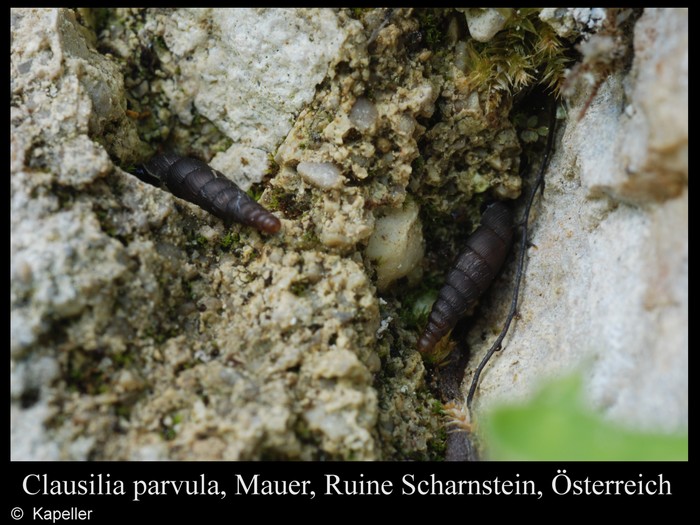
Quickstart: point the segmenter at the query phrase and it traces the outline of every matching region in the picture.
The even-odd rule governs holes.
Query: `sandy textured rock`
[[[428,457],[430,442],[436,439],[438,416],[426,409],[432,401],[423,380],[424,369],[415,355],[393,352],[391,368],[405,374],[382,373],[382,360],[389,359],[388,347],[378,347],[376,336],[382,320],[375,289],[355,240],[369,237],[372,213],[364,209],[358,187],[326,200],[325,210],[344,210],[325,234],[348,246],[345,254],[329,253],[307,219],[286,207],[289,175],[299,182],[293,168],[283,167],[278,176],[283,192],[276,208],[285,225],[279,236],[262,237],[257,232],[235,225],[230,228],[197,207],[142,182],[113,164],[116,159],[123,168],[143,159],[161,136],[196,145],[198,128],[205,136],[216,136],[211,123],[200,121],[203,113],[237,141],[211,163],[228,172],[239,158],[243,179],[256,180],[267,172],[271,152],[283,138],[301,104],[315,97],[315,90],[349,32],[360,38],[360,23],[332,10],[114,11],[103,28],[88,12],[77,13],[66,9],[12,10],[11,456],[16,459],[378,459],[384,457]],[[149,106],[126,110],[139,93],[149,94]],[[370,215],[354,234],[348,226],[353,214]],[[148,115],[167,126],[145,129],[139,122]],[[162,38],[150,48],[134,31]],[[196,55],[198,66],[186,64],[185,55]],[[277,197],[264,195],[268,204]]]
[[[618,71],[605,81],[580,122],[571,119],[561,126],[557,150],[548,171],[544,196],[536,205],[526,278],[521,294],[520,316],[507,338],[504,352],[495,356],[482,379],[477,403],[480,409],[498,399],[520,397],[535,388],[543,378],[574,368],[584,369],[588,401],[614,420],[645,428],[684,429],[688,422],[688,218],[687,161],[687,10],[647,10],[635,25],[635,58],[630,74]],[[469,340],[472,348],[485,348],[478,335],[495,333],[505,311],[510,288],[501,284],[491,302],[499,305],[498,314],[479,321]],[[586,101],[585,93],[571,106],[569,115],[577,115]],[[503,280],[511,282],[512,268]]]

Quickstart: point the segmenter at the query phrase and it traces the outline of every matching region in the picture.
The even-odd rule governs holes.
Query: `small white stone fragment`
[[[565,38],[570,37],[576,30],[576,22],[573,17],[571,9],[565,8],[543,8],[539,14],[539,18],[551,26],[560,37]]]
[[[226,151],[220,152],[211,160],[210,166],[220,171],[245,191],[249,189],[253,183],[260,183],[268,171],[269,165],[268,153],[264,150],[237,143],[231,145]]]
[[[570,38],[582,32],[594,32],[600,29],[606,18],[606,9],[602,8],[543,8],[539,14],[539,18],[551,26],[560,37],[565,38]],[[624,16],[626,12],[620,13]]]
[[[416,127],[416,121],[414,117],[407,113],[403,113],[397,123],[397,131],[403,135],[407,137],[411,137],[415,131]]]
[[[370,130],[375,124],[378,117],[378,113],[376,107],[370,100],[365,97],[358,97],[349,114],[349,118],[352,123],[359,131],[364,132]]]
[[[297,167],[297,171],[302,178],[309,183],[323,189],[332,189],[342,187],[343,179],[339,169],[332,163],[300,162]]]
[[[409,274],[423,258],[424,248],[422,233],[422,227],[419,217],[419,207],[412,201],[408,201],[402,209],[389,209],[384,216],[377,219],[374,232],[370,238],[366,253],[369,258],[377,262],[377,286],[380,290],[385,288],[394,281]]]
[[[383,337],[383,333],[387,330],[388,330],[390,324],[393,319],[390,315],[386,319],[382,319],[380,323],[380,327],[377,329],[376,333],[376,337],[377,339],[381,339]]]
[[[497,32],[503,28],[508,18],[502,13],[506,10],[488,9],[483,9],[471,8],[464,11],[468,26],[469,32],[474,39],[480,42],[487,42],[491,40]]]

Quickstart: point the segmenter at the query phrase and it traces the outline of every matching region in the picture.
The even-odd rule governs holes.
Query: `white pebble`
[[[323,189],[331,189],[341,187],[343,183],[343,178],[338,168],[332,163],[300,162],[297,167],[297,171],[302,178],[309,183]]]
[[[375,262],[377,270],[377,287],[381,290],[385,289],[395,280],[408,275],[418,266],[424,255],[424,245],[422,233],[422,227],[419,216],[419,207],[414,201],[407,201],[402,209],[386,209],[384,216],[377,218],[375,225],[375,229],[370,238],[366,252],[368,257]]]
[[[371,129],[375,124],[378,117],[378,113],[376,107],[370,100],[365,97],[358,97],[350,112],[349,118],[352,123],[358,130],[363,132]]]
[[[506,11],[501,12],[495,9],[478,9],[470,8],[465,11],[469,32],[474,39],[480,42],[487,42],[493,38],[497,32],[504,28],[507,19],[504,13],[510,13]]]
[[[398,132],[407,137],[412,136],[416,128],[416,121],[414,117],[407,113],[403,113],[398,121],[397,130]]]

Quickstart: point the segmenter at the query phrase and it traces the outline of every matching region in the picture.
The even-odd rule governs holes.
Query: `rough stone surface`
[[[270,150],[283,138],[299,105],[313,99],[315,85],[327,75],[330,60],[355,53],[353,46],[337,51],[349,33],[365,40],[360,22],[330,10],[227,11],[223,12],[126,10],[113,13],[99,39],[90,29],[90,13],[60,9],[12,10],[11,275],[11,384],[12,458],[17,459],[359,459],[431,457],[430,444],[439,438],[437,413],[433,413],[420,359],[413,351],[390,350],[388,335],[378,344],[377,334],[383,315],[359,246],[348,245],[343,255],[325,249],[308,218],[296,213],[284,176],[299,177],[292,168],[282,167],[277,178],[282,192],[263,195],[263,201],[279,212],[284,224],[281,234],[266,238],[237,224],[229,228],[205,212],[139,180],[118,168],[142,161],[151,147],[137,136],[135,123],[149,108],[127,109],[124,81],[128,80],[130,97],[141,91],[167,94],[165,106],[154,97],[152,108],[167,126],[146,135],[149,141],[172,133],[187,142],[188,127],[202,112],[225,131],[268,128],[268,133],[234,143],[213,165],[250,146],[249,169],[258,176],[268,168]],[[266,31],[268,58],[256,56],[259,46],[241,56],[230,56],[253,41],[238,42],[243,26],[261,20],[280,29]],[[198,55],[204,66],[219,67],[214,58],[236,62],[231,71],[214,73],[172,67],[180,53]],[[261,120],[251,123],[251,106],[226,118],[239,101],[251,102],[257,83],[240,80],[250,76],[263,82]],[[365,214],[361,198],[343,201],[337,193],[326,205]],[[163,34],[165,44],[154,44],[154,52],[133,36],[139,25],[145,33]],[[208,98],[218,82],[240,86],[238,91],[221,87],[218,98]],[[337,232],[348,231],[345,215],[337,217]],[[314,57],[313,68],[288,53]],[[199,92],[196,104],[176,104]],[[132,76],[135,71],[150,75],[146,81]],[[211,34],[200,23],[216,25]],[[96,52],[95,41],[109,53]],[[415,99],[424,105],[424,92]]]
[[[537,387],[542,379],[578,367],[585,371],[587,399],[614,420],[641,428],[688,429],[688,228],[687,151],[688,129],[687,88],[687,9],[650,9],[636,22],[634,63],[630,74],[618,71],[605,81],[580,122],[572,118],[561,125],[557,149],[547,174],[544,197],[536,203],[527,269],[518,317],[506,341],[504,351],[494,357],[483,377],[475,405],[478,411],[497,400],[520,398]],[[498,306],[495,314],[480,320],[469,338],[471,348],[484,348],[495,335],[506,311],[512,273],[511,267],[488,302]],[[568,115],[577,116],[588,99],[585,93],[573,102]],[[480,351],[467,370],[467,378],[481,355]],[[480,334],[488,335],[486,342],[480,341]]]
[[[625,117],[621,118],[621,129],[617,135],[615,152],[619,167],[615,171],[616,176],[611,183],[601,182],[601,188],[612,193],[614,197],[635,202],[661,201],[681,194],[688,185],[688,21],[686,9],[650,9],[637,23],[634,42],[635,63],[626,84],[628,103],[625,108]]]
[[[427,387],[424,362],[414,348],[421,329],[416,306],[429,303],[452,256],[477,220],[479,206],[487,194],[514,200],[520,193],[518,135],[511,120],[512,98],[506,91],[486,95],[471,88],[455,59],[466,49],[466,24],[461,13],[440,9],[440,20],[412,10],[108,10],[106,17],[85,10],[13,9],[11,15],[11,440],[12,459],[425,459],[439,457],[444,442],[439,403]],[[588,103],[586,90],[576,93],[549,172],[544,199],[537,203],[521,310],[504,350],[484,373],[474,414],[499,396],[523,396],[545,377],[583,363],[588,369],[588,399],[615,419],[672,429],[687,424],[687,10],[648,10],[636,24],[633,69],[608,75],[579,123],[574,117]],[[202,210],[124,172],[169,141],[184,145],[244,185],[263,180],[261,202],[283,221],[281,233],[267,237],[239,225],[227,226]],[[403,278],[379,292],[377,266],[365,250],[382,214],[418,203],[426,248],[418,284]],[[498,329],[509,300],[512,264],[485,300],[468,340],[475,357]],[[300,163],[334,163],[333,185],[319,188],[296,171]],[[428,28],[449,27],[450,38],[427,44]],[[574,33],[584,24],[584,13],[570,14],[574,21]]]
[[[339,25],[337,16],[330,10],[306,9],[241,9],[237,10],[181,9],[159,20],[164,28],[164,41],[180,68],[174,100],[183,105],[192,104],[234,142],[235,154],[224,154],[225,160],[213,159],[224,173],[246,174],[236,181],[246,190],[252,181],[258,183],[268,167],[269,156],[288,133],[298,112],[313,99],[316,87],[325,77],[329,62],[335,58],[348,35],[347,29]]]
[[[545,21],[553,27],[559,36],[566,37],[574,37],[582,32],[589,31],[593,31],[599,28],[606,17],[606,13],[605,9],[599,8],[543,8],[540,13],[540,18]]]

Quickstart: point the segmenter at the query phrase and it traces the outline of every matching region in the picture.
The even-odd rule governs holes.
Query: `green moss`
[[[277,163],[273,154],[269,152],[267,156],[268,164],[268,168],[265,175],[269,177],[274,177],[279,171],[280,167]]]
[[[442,22],[441,12],[435,9],[416,9],[416,16],[420,24],[421,31],[426,45],[432,50],[436,50],[442,47],[444,42],[444,31],[441,26]]]
[[[423,171],[425,167],[425,161],[424,156],[420,155],[413,160],[412,165],[412,174],[420,175]]]
[[[309,288],[310,283],[303,281],[298,281],[290,285],[290,291],[296,296],[301,296],[305,295]]]
[[[69,391],[76,392],[88,395],[96,395],[103,394],[109,391],[111,383],[110,380],[111,370],[103,369],[101,362],[105,354],[102,352],[98,352],[85,354],[78,352],[73,352],[69,357],[66,383]]]
[[[184,281],[182,284],[183,289],[185,297],[193,301],[196,300],[197,296],[194,290],[193,282],[189,281]]]
[[[444,429],[440,429],[435,437],[428,442],[428,447],[429,459],[433,461],[444,461],[447,447],[447,431]]]
[[[108,8],[93,8],[89,9],[80,9],[84,19],[89,27],[93,28],[96,34],[99,34],[100,32],[107,24],[112,17],[112,9]]]
[[[372,10],[372,8],[350,8],[349,10],[350,16],[358,20],[361,20],[366,13]]]
[[[437,400],[433,400],[432,404],[431,405],[431,409],[433,414],[442,416],[445,414],[444,409],[444,407],[441,401]]]
[[[234,249],[240,245],[240,235],[235,232],[229,232],[223,236],[219,244],[222,251],[226,252],[230,252]]]
[[[241,261],[241,264],[246,265],[260,257],[260,253],[257,249],[253,248],[250,249],[245,251],[243,258]]]
[[[151,328],[144,329],[144,336],[151,339],[156,344],[161,345],[169,339],[178,336],[181,330],[181,327],[175,315],[172,314],[174,320],[169,328],[165,322],[157,322],[158,326]]]
[[[111,220],[107,211],[98,207],[95,211],[95,215],[97,219],[100,224],[102,230],[109,236],[113,238],[117,237],[117,231]]]
[[[310,250],[316,248],[320,245],[320,240],[313,226],[310,226],[309,229],[304,232],[299,239],[295,244],[296,249],[301,250]]]
[[[122,353],[116,354],[112,356],[112,360],[116,366],[122,368],[126,367],[130,365],[135,362],[135,357],[133,353],[127,351]]]
[[[210,147],[211,153],[218,153],[226,151],[233,145],[233,140],[226,136],[222,135],[219,140]],[[213,122],[211,125],[213,126]]]
[[[71,209],[78,195],[78,191],[74,188],[70,186],[67,186],[56,183],[52,183],[51,188],[51,194],[56,196],[58,198],[60,209]],[[51,170],[47,167],[39,168],[33,164],[33,160],[29,162],[33,169],[38,169],[38,171],[48,172]]]
[[[261,197],[265,188],[262,184],[253,184],[246,192],[249,197],[257,202]]]
[[[300,419],[301,420],[297,420],[295,428],[295,435],[303,442],[308,442],[313,440],[313,434],[306,422]]]
[[[464,73],[468,84],[474,89],[484,92],[500,91],[514,94],[526,87],[540,85],[551,91],[558,93],[564,78],[564,73],[571,61],[569,54],[570,45],[561,39],[550,25],[539,19],[540,9],[515,9],[503,28],[488,42],[481,42],[471,39],[467,42]]]
[[[399,311],[399,319],[402,327],[412,330],[422,330],[426,324],[432,305],[436,299],[444,277],[440,274],[429,275],[424,276],[417,287],[408,290],[402,289],[400,299],[401,303],[401,307]]]
[[[292,194],[281,188],[272,185],[264,194],[262,199],[261,204],[271,211],[282,211],[286,218],[291,219],[297,219],[302,216],[305,212],[309,210],[311,203],[311,195],[307,192],[301,197]]]
[[[121,418],[130,419],[132,410],[132,405],[120,404],[114,407],[114,411],[116,416]]]

